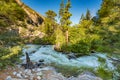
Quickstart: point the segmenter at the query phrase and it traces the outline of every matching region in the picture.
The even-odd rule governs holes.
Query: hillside
[[[31,35],[34,30],[37,27],[39,27],[43,25],[44,23],[43,24],[44,20],[44,17],[33,10],[19,0],[1,0],[0,3],[0,35],[1,33],[0,37],[1,35],[0,40],[0,44],[6,43],[5,44],[9,43],[9,41],[7,41],[10,36],[13,38],[13,35],[15,39],[15,35],[17,38],[20,37],[18,38],[22,37],[23,39],[23,35],[27,37],[27,35]],[[15,42],[11,40],[9,39],[11,43],[12,42]],[[32,30],[32,31],[31,33],[31,28]]]

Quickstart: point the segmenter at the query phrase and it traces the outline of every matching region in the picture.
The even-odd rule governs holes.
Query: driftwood
[[[26,54],[26,64],[28,69],[34,68],[34,66],[32,62],[31,63],[30,58],[27,52]]]
[[[26,64],[22,64],[22,66],[26,69],[31,69],[35,67],[31,61],[29,56],[27,52],[26,54]]]
[[[22,66],[26,69],[31,69],[41,67],[44,65],[44,60],[39,60],[39,64],[37,61],[35,64],[32,63],[28,54],[27,52],[26,54],[26,64],[22,64]]]

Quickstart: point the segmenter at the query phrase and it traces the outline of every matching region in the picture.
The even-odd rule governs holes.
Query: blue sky
[[[70,12],[72,13],[71,22],[72,20],[73,24],[77,24],[79,21],[82,13],[84,13],[84,16],[86,14],[86,10],[89,9],[91,13],[92,16],[95,16],[97,11],[99,11],[97,10],[101,8],[100,7],[102,0],[71,0],[71,4],[72,6],[70,10]],[[45,12],[49,11],[47,10],[52,10],[56,12],[58,14],[60,6],[61,0],[22,0],[22,2],[23,2],[30,7],[36,11],[44,16],[45,16]],[[63,1],[68,1],[66,0],[65,0]]]

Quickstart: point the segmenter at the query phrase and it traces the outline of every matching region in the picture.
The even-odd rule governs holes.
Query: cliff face
[[[42,24],[44,21],[44,17],[33,10],[27,6],[23,3],[22,4],[21,0],[15,0],[18,5],[21,6],[21,7],[26,13],[31,20],[29,22],[33,24],[34,25],[38,26]]]

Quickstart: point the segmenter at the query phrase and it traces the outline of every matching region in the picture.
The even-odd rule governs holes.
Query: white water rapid
[[[86,66],[95,68],[101,66],[99,65],[103,65],[101,64],[103,63],[98,60],[100,58],[105,59],[106,64],[109,69],[113,70],[115,68],[112,63],[112,61],[107,58],[106,54],[97,53],[93,54],[92,54],[89,56],[84,56],[74,59],[68,59],[67,55],[62,53],[63,52],[58,52],[54,50],[54,46],[52,45],[36,45],[28,44],[30,45],[26,45],[23,49],[23,53],[25,54],[26,51],[28,53],[31,60],[31,61],[36,62],[37,62],[42,59],[44,59],[45,63],[48,64],[53,63],[61,65],[74,66],[79,67]],[[21,56],[21,58],[23,61],[24,63],[26,58],[24,55],[22,58]]]

